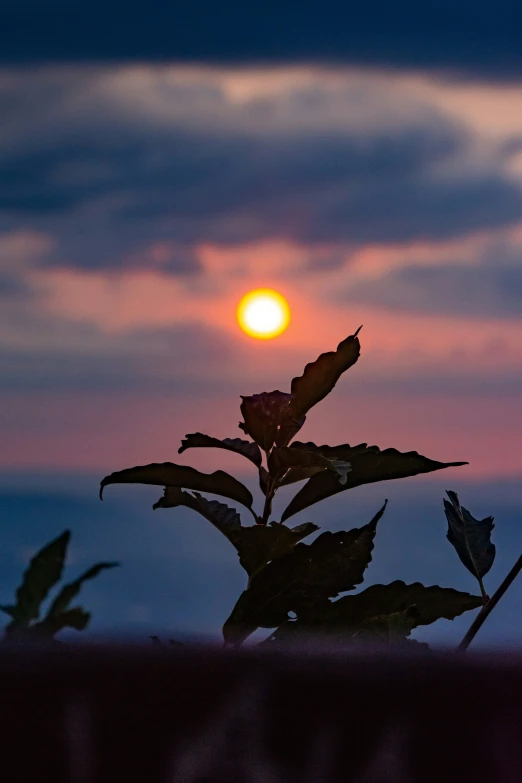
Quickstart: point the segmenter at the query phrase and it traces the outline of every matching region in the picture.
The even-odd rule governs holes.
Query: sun
[[[237,309],[237,320],[242,330],[250,336],[261,339],[269,339],[280,335],[288,326],[290,319],[290,309],[284,297],[273,289],[257,289],[246,294],[241,300]]]

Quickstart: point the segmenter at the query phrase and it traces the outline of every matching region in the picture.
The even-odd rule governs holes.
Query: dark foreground
[[[167,783],[328,783],[332,781],[370,783],[519,783],[522,779],[522,657],[485,657],[425,654],[412,657],[310,652],[297,655],[238,653],[201,648],[127,649],[3,650],[0,656],[0,711],[1,779],[7,783]]]

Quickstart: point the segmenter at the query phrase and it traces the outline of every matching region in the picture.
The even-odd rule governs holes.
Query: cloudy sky
[[[370,580],[415,577],[471,590],[473,585],[444,539],[442,491],[452,487],[477,516],[495,515],[498,547],[505,549],[489,579],[494,589],[521,548],[520,509],[522,366],[522,60],[516,32],[521,10],[507,0],[495,4],[441,3],[419,10],[412,2],[347,11],[331,1],[321,5],[264,3],[256,12],[237,2],[217,8],[195,3],[178,12],[157,2],[133,5],[95,2],[75,10],[60,1],[16,0],[0,11],[0,498],[6,599],[29,552],[68,525],[81,543],[75,556],[80,569],[90,558],[122,558],[125,567],[86,593],[102,627],[145,634],[158,628],[214,633],[228,612],[243,581],[234,557],[191,513],[149,512],[156,493],[114,489],[101,507],[95,497],[98,480],[109,471],[154,461],[175,460],[207,469],[244,470],[232,456],[175,452],[184,433],[200,430],[217,437],[238,437],[239,395],[288,386],[305,364],[363,325],[361,359],[309,418],[304,439],[333,443],[364,441],[422,453],[434,459],[471,463],[430,480],[412,479],[325,502],[319,523],[337,529],[363,523],[386,496],[390,498],[389,564],[382,555]],[[294,316],[288,331],[274,341],[255,341],[238,331],[234,311],[241,295],[261,285],[275,288],[287,297]],[[488,638],[493,643],[522,636],[512,625],[522,599],[512,596]],[[458,623],[441,625],[440,641],[454,639]]]

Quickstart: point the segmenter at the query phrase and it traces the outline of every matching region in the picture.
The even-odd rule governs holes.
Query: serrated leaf
[[[440,619],[452,620],[467,611],[474,610],[483,604],[483,598],[449,588],[434,586],[426,587],[420,583],[407,584],[398,580],[387,585],[377,584],[353,595],[344,596],[336,601],[323,602],[310,616],[284,623],[269,638],[284,644],[312,637],[345,640],[384,629],[391,631],[390,625],[394,626],[396,632],[404,633],[405,628],[401,621],[405,622],[410,631],[417,626],[430,624]]]
[[[362,582],[364,572],[370,561],[377,524],[386,507],[386,502],[369,524],[362,528],[334,533],[325,532],[309,545],[299,543],[287,554],[273,560],[250,580],[247,590],[241,595],[223,629],[225,643],[240,644],[258,627],[274,627],[288,620],[288,611],[293,611],[300,615],[308,611],[315,605],[342,592],[353,589]]]
[[[227,450],[242,455],[252,462],[259,468],[262,462],[262,456],[258,444],[237,438],[232,439],[228,438],[223,439],[219,439],[197,432],[192,434],[187,434],[182,442],[181,447],[177,450],[180,454],[190,448],[218,448]]]
[[[347,481],[347,475],[351,470],[350,462],[336,458],[328,458],[317,450],[308,450],[289,447],[273,447],[268,459],[268,465],[271,475],[277,479],[280,485],[283,485],[307,478],[323,470],[330,470],[337,476],[342,485]]]
[[[321,354],[317,360],[306,365],[302,376],[297,377],[292,380],[291,391],[293,397],[292,410],[294,418],[299,419],[307,414],[310,409],[329,394],[342,374],[358,360],[360,353],[360,344],[357,336],[361,326],[355,333],[338,344],[336,351],[332,351]]]
[[[71,532],[67,530],[40,550],[31,560],[28,568],[24,573],[22,583],[16,592],[17,606],[10,607],[13,620],[17,627],[27,627],[31,620],[38,618],[41,604],[47,596],[50,590],[60,579],[63,569]]]
[[[336,475],[330,471],[323,471],[312,476],[292,500],[285,510],[281,518],[282,521],[315,503],[342,491],[366,484],[386,480],[408,477],[449,467],[460,466],[468,463],[462,462],[441,463],[430,459],[415,452],[402,453],[392,448],[381,451],[376,446],[364,447],[365,443],[355,447],[347,445],[332,447],[314,447],[323,455],[351,462],[351,471],[347,473],[346,481],[343,485]],[[310,447],[315,444],[305,444]]]
[[[276,524],[269,526],[260,525],[242,526],[240,517],[236,510],[217,501],[209,501],[198,493],[192,494],[173,487],[167,487],[162,498],[152,508],[169,508],[185,506],[198,512],[216,527],[234,546],[240,558],[240,563],[250,575],[269,560],[282,554],[303,538],[318,529],[316,525],[306,523],[292,530],[284,525]]]
[[[153,505],[153,509],[164,508],[172,508],[184,506],[192,509],[204,517],[215,527],[237,548],[240,538],[241,520],[237,510],[215,500],[208,500],[197,492],[191,493],[186,492],[177,487],[166,486],[163,497]]]
[[[80,607],[73,608],[56,614],[51,617],[47,617],[40,622],[36,623],[29,629],[31,633],[39,637],[46,638],[51,638],[60,631],[67,627],[80,631],[86,628],[91,618],[91,614]]]
[[[242,396],[241,411],[244,421],[239,423],[239,427],[255,441],[267,454],[274,444],[285,445],[291,439],[304,423],[304,417],[300,420],[293,416],[291,407],[292,403],[292,395],[278,390],[271,392],[265,392],[249,396]]]
[[[253,499],[251,493],[244,485],[226,472],[219,470],[211,474],[205,474],[191,467],[167,462],[162,464],[155,463],[143,466],[139,466],[115,472],[104,478],[100,486],[100,497],[102,497],[104,487],[110,484],[123,483],[139,483],[143,484],[176,487],[195,490],[224,496],[234,500],[251,509]]]
[[[287,646],[312,641],[328,640],[328,644],[337,643],[357,643],[386,644],[402,644],[407,641],[409,635],[414,627],[417,608],[413,606],[402,611],[391,614],[376,615],[364,621],[358,627],[331,627],[319,624],[306,625],[298,620],[289,621],[278,628],[263,644],[275,644]]]
[[[309,522],[291,529],[282,524],[274,523],[270,525],[255,525],[241,528],[240,541],[237,548],[240,556],[240,563],[250,576],[254,574],[268,562],[283,555],[293,548],[297,543],[320,528],[316,525]]]
[[[483,604],[483,598],[453,589],[436,586],[426,587],[420,583],[407,584],[398,580],[386,585],[374,585],[355,595],[345,596],[334,602],[325,616],[325,625],[332,626],[356,627],[376,616],[393,614],[405,611],[414,604],[418,609],[413,628],[422,625],[428,625],[439,619],[452,620],[466,611],[478,608]]]
[[[461,506],[457,494],[452,491],[446,491],[450,501],[444,500],[444,507],[448,525],[447,538],[455,549],[461,561],[468,570],[479,580],[489,571],[495,559],[496,549],[491,540],[491,533],[494,527],[494,519],[490,516],[480,520],[474,518],[468,510]]]
[[[101,562],[89,568],[75,580],[63,586],[63,587],[52,603],[46,615],[46,620],[62,614],[68,607],[70,603],[79,593],[84,582],[93,579],[104,570],[111,569],[120,565],[116,562]]]

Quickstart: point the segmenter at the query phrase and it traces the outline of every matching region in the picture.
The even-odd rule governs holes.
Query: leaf
[[[267,454],[276,441],[278,445],[284,445],[291,439],[304,423],[304,416],[300,420],[293,415],[291,410],[292,400],[292,395],[278,390],[267,392],[250,396],[242,396],[241,411],[244,421],[239,423],[239,427],[255,441]]]
[[[98,574],[104,570],[113,568],[120,565],[116,562],[101,562],[93,566],[86,571],[74,581],[63,586],[60,592],[54,600],[49,609],[46,616],[46,620],[62,614],[68,607],[70,603],[79,593],[84,582],[95,578]]]
[[[452,620],[467,611],[476,609],[483,604],[483,598],[452,589],[435,586],[426,587],[420,583],[407,584],[398,580],[387,585],[377,584],[353,595],[344,596],[333,602],[325,602],[312,614],[307,617],[284,623],[272,634],[271,639],[286,643],[312,637],[323,637],[327,635],[328,639],[351,639],[356,634],[363,634],[393,625],[396,632],[400,629],[400,615],[406,621],[410,631],[417,626],[431,624],[440,619]]]
[[[306,365],[302,376],[292,379],[291,392],[293,396],[292,411],[295,419],[300,419],[316,404],[330,393],[343,372],[356,363],[360,354],[360,344],[357,336],[362,326],[354,334],[346,338],[338,345],[336,350],[321,354],[315,361]]]
[[[468,463],[462,462],[443,463],[431,460],[414,452],[402,453],[392,448],[381,451],[375,446],[368,447],[365,443],[352,448],[348,444],[335,447],[314,447],[325,456],[351,462],[351,471],[347,473],[344,485],[332,471],[323,471],[312,476],[292,500],[285,510],[281,518],[282,521],[315,503],[342,491],[366,484],[380,481],[407,477]],[[305,444],[309,447],[315,444]],[[295,443],[291,448],[297,447]]]
[[[268,489],[268,482],[270,477],[269,474],[262,465],[259,469],[259,485],[262,492],[266,497]]]
[[[258,468],[261,466],[262,458],[260,450],[257,444],[237,438],[232,439],[228,438],[222,439],[218,439],[198,432],[191,434],[187,434],[182,442],[181,447],[177,450],[180,454],[190,448],[207,447],[219,448],[231,451],[241,455],[245,457],[255,464]]]
[[[69,627],[79,631],[84,630],[87,626],[91,617],[90,613],[80,607],[76,607],[56,614],[51,617],[47,617],[42,621],[31,626],[30,632],[39,637],[51,638],[64,628]]]
[[[377,641],[393,644],[405,642],[415,626],[418,613],[418,608],[414,605],[406,609],[390,614],[377,615],[363,622],[358,630],[353,634],[351,638],[358,641],[363,641],[375,643]]]
[[[351,470],[351,464],[347,461],[339,459],[326,457],[317,450],[296,449],[291,447],[273,447],[268,459],[268,466],[272,475],[283,485],[307,478],[323,470],[330,470],[337,476],[342,485],[347,482],[347,473]],[[287,474],[292,470],[291,476]]]
[[[240,540],[237,548],[240,556],[240,563],[247,572],[249,576],[255,573],[268,562],[285,554],[303,539],[319,529],[317,525],[308,522],[291,529],[280,523],[273,523],[269,525],[255,525],[242,528],[240,532]]]
[[[240,644],[258,627],[275,627],[288,620],[288,611],[293,611],[300,615],[326,599],[337,596],[341,592],[351,590],[362,581],[364,572],[370,561],[377,524],[386,507],[386,502],[369,524],[359,529],[334,533],[325,532],[309,545],[299,543],[289,553],[273,560],[250,580],[247,590],[241,595],[223,629],[225,643]]]
[[[60,579],[65,561],[67,549],[70,539],[70,531],[66,531],[40,550],[32,559],[24,574],[22,583],[16,593],[17,602],[15,607],[8,607],[9,612],[14,619],[14,623],[18,626],[26,627],[31,620],[38,618],[41,604],[45,599],[49,591]]]
[[[301,467],[290,468],[284,476],[279,482],[279,486],[286,486],[301,481],[306,480],[317,473],[326,469],[323,467],[303,466]]]
[[[232,543],[239,555],[241,564],[250,575],[269,560],[285,552],[303,538],[319,528],[310,522],[292,529],[280,524],[243,526],[236,510],[217,501],[209,501],[198,493],[192,494],[175,487],[167,487],[162,498],[152,508],[170,508],[180,506],[185,506],[198,512],[210,522]]]
[[[0,605],[0,610],[7,614],[9,616],[13,618],[16,618],[16,606],[14,605]]]
[[[357,627],[375,617],[403,612],[415,605],[417,609],[417,614],[412,628],[422,625],[428,625],[439,619],[452,620],[466,611],[478,608],[483,604],[483,598],[449,588],[434,586],[426,587],[420,583],[406,584],[402,581],[398,580],[386,585],[374,585],[353,596],[344,596],[332,604],[325,617],[325,625],[332,626]]]
[[[495,559],[496,549],[491,540],[491,533],[494,527],[494,519],[490,516],[480,520],[474,518],[468,510],[461,506],[457,494],[452,491],[446,491],[450,501],[444,500],[444,507],[448,525],[447,538],[454,547],[461,561],[468,570],[480,581],[485,574],[489,571]]]
[[[190,508],[203,516],[213,525],[237,548],[240,538],[241,520],[237,510],[215,500],[208,500],[198,493],[191,494],[182,490],[178,487],[166,486],[163,497],[153,505],[153,509],[162,508],[172,508],[182,506]]]
[[[155,463],[143,466],[139,466],[115,472],[104,478],[100,486],[100,497],[101,499],[104,487],[110,484],[123,483],[139,483],[153,485],[180,487],[225,496],[251,508],[253,497],[247,488],[240,482],[226,472],[219,470],[211,474],[202,473],[191,467],[166,462],[161,464]]]

